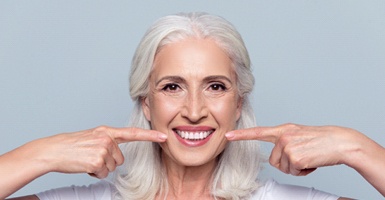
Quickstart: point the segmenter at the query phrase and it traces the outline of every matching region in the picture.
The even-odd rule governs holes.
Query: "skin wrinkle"
[[[184,40],[163,46],[161,51],[156,55],[152,72],[150,78],[150,94],[141,102],[146,117],[151,123],[151,128],[169,134],[166,142],[160,144],[162,149],[162,159],[167,169],[173,169],[167,171],[170,189],[169,198],[176,197],[180,199],[190,198],[198,194],[206,198],[211,196],[210,192],[212,175],[217,165],[217,157],[224,149],[228,142],[224,134],[235,129],[237,120],[239,119],[242,105],[236,85],[237,81],[232,62],[228,56],[213,40],[189,38]],[[215,130],[205,145],[189,147],[179,142],[178,137],[172,130],[178,127],[207,127]]]
[[[201,89],[205,95],[208,97],[214,98],[214,100],[219,97],[225,94],[225,92],[231,91],[233,88],[233,83],[230,79],[225,76],[209,76],[204,78],[202,82],[203,83],[201,86],[197,87],[198,89],[199,90],[194,92],[199,93]],[[178,76],[166,76],[159,79],[161,80],[156,81],[155,88],[157,89],[154,89],[153,93],[158,92],[162,92],[162,91],[167,85],[172,84],[177,84],[184,90],[188,90],[189,87],[186,80],[182,77]],[[215,83],[219,85],[220,84],[224,86],[226,91],[220,92],[213,94],[203,91],[206,88],[210,86],[210,84],[215,84]],[[174,96],[179,96],[177,95],[169,94],[166,92],[164,92],[165,95]],[[193,95],[190,96],[194,96],[194,93]]]

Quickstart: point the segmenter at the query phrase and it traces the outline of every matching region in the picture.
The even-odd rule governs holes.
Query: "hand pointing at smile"
[[[0,194],[0,199],[2,199],[31,181],[40,176],[49,172],[76,173],[86,173],[98,178],[105,178],[109,172],[114,171],[116,167],[122,164],[124,160],[122,153],[117,144],[134,141],[142,141],[163,142],[167,139],[167,135],[153,130],[146,130],[138,128],[115,128],[104,126],[77,132],[60,134],[32,141],[14,150],[0,156],[0,176],[6,180],[13,180],[0,185],[1,188],[9,192]],[[8,173],[13,171],[18,173]]]
[[[333,126],[308,126],[292,124],[286,124],[272,127],[258,127],[233,131],[226,133],[226,137],[229,141],[244,140],[257,140],[274,143],[275,145],[271,153],[269,161],[271,165],[277,168],[282,172],[298,176],[306,175],[312,172],[319,167],[343,164],[353,168],[358,172],[380,192],[385,196],[385,188],[382,183],[385,179],[385,175],[380,176],[378,172],[385,169],[385,149],[381,146],[363,134],[355,130],[349,128]]]
[[[117,144],[135,141],[143,141],[164,142],[166,138],[166,134],[151,130],[145,130],[137,128],[115,128],[104,126],[103,126],[92,129],[73,133],[66,133],[53,136],[44,139],[42,143],[46,146],[44,152],[45,158],[51,160],[50,171],[55,171],[67,173],[78,173],[85,172],[98,178],[103,178],[107,176],[109,172],[114,171],[116,167],[122,164],[124,160],[122,153]]]
[[[226,134],[227,138],[232,141],[237,140],[259,140],[274,143],[275,145],[273,149],[269,160],[271,165],[286,173],[294,175],[306,175],[318,167],[335,165],[340,164],[349,164],[351,153],[358,149],[363,141],[370,139],[354,130],[346,128],[333,126],[305,126],[293,124],[286,124],[273,127],[258,127],[233,131]]]

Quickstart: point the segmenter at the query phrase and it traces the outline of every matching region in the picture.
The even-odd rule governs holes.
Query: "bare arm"
[[[39,141],[35,141],[24,145],[16,149],[5,154],[0,157],[0,176],[3,178],[0,182],[0,188],[2,188],[0,192],[0,200],[10,195],[16,191],[36,178],[48,172],[47,166],[43,162],[39,161],[40,157],[36,156]]]
[[[114,171],[117,166],[122,164],[124,160],[122,153],[117,144],[132,141],[143,141],[164,142],[167,136],[160,132],[135,128],[112,128],[104,126],[88,130],[77,132],[60,134],[45,138],[35,140],[0,156],[0,199],[4,199],[35,179],[49,172],[74,173],[87,173],[98,178],[105,178],[109,172]],[[36,199],[36,196],[19,197],[25,199]]]
[[[286,124],[281,126],[271,127],[259,127],[229,132],[225,135],[230,141],[250,139],[265,141],[270,142],[275,144],[269,159],[271,165],[286,173],[298,176],[306,175],[312,172],[319,167],[344,164],[354,169],[359,173],[375,188],[385,197],[385,186],[382,181],[385,180],[385,173],[382,172],[385,167],[385,148],[381,146],[363,134],[355,130],[347,128],[334,126],[305,126],[293,124]]]
[[[359,173],[375,188],[385,197],[385,187],[384,182],[385,178],[385,174],[383,171],[385,168],[385,148],[381,146],[372,140],[368,138],[363,138],[347,158],[345,164],[355,169]]]

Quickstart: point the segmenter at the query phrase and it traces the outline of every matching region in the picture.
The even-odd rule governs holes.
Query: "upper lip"
[[[174,128],[173,129],[173,130],[186,131],[190,132],[207,131],[211,131],[215,130],[215,128],[208,126],[178,126]]]

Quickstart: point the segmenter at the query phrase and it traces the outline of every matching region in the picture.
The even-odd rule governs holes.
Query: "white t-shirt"
[[[283,200],[287,199],[304,200],[335,200],[340,197],[334,195],[317,190],[313,188],[309,188],[305,187],[290,185],[280,184],[270,178],[265,184],[252,194],[251,200]],[[87,186],[75,186],[53,189],[43,192],[36,194],[40,200],[111,200],[115,190],[113,185],[106,181],[101,181],[94,184]]]

